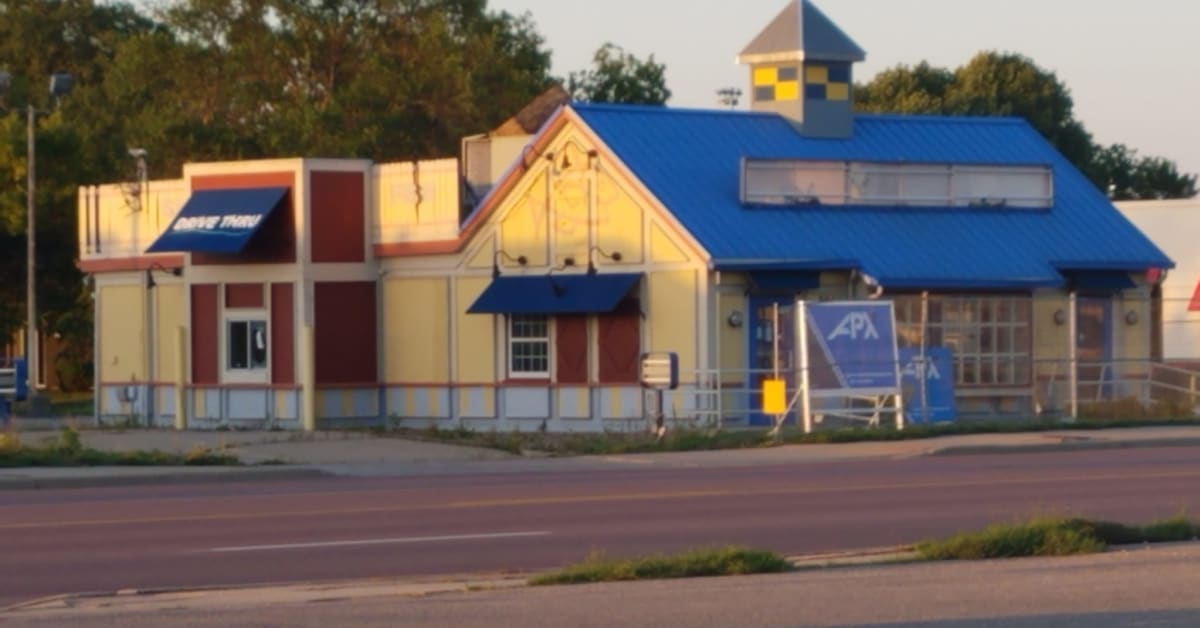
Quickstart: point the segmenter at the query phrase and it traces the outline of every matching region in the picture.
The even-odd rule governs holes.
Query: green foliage
[[[554,456],[605,455],[685,451],[736,449],[771,446],[775,443],[762,431],[734,431],[683,429],[670,430],[662,440],[645,432],[573,433],[477,431],[461,426],[443,429],[433,425],[423,430],[404,429],[380,430],[375,432],[380,435],[495,449],[519,455],[529,453]]]
[[[1116,200],[1147,200],[1169,198],[1190,198],[1196,194],[1197,175],[1181,175],[1172,161],[1157,157],[1139,157],[1137,151],[1122,144],[1115,144],[1097,150],[1088,168],[1088,174],[1093,180],[1107,185],[1106,191]]]
[[[1200,526],[1181,515],[1142,526],[1131,526],[1113,522],[1073,518],[1036,518],[1024,523],[993,525],[980,532],[959,534],[942,540],[928,541],[918,544],[916,548],[918,555],[928,560],[974,560],[996,558],[1039,556],[1057,556],[1100,552],[1110,545],[1182,541],[1194,540],[1200,532]]]
[[[132,180],[136,165],[126,152],[131,146],[148,150],[150,177],[178,177],[183,162],[295,156],[368,158],[383,161],[448,155],[457,151],[461,137],[494,127],[550,85],[550,56],[530,17],[489,9],[486,0],[347,0],[339,3],[304,0],[168,0],[153,3],[101,2],[90,0],[11,0],[0,3],[0,68],[12,74],[14,86],[0,107],[0,338],[23,324],[25,309],[26,104],[44,111],[37,119],[37,193],[38,305],[44,332],[62,334],[73,350],[53,365],[73,386],[91,382],[90,304],[77,267],[76,194],[79,185]],[[55,105],[46,94],[49,73],[61,71],[76,76],[75,91]]]
[[[697,577],[741,575],[763,573],[779,573],[791,570],[791,564],[785,558],[768,551],[732,546],[726,547],[694,550],[672,555],[661,555],[624,559],[609,558],[601,553],[594,553],[582,562],[559,571],[530,579],[532,585],[577,584],[583,583]]]
[[[775,447],[784,444],[829,444],[929,439],[953,435],[990,434],[1161,426],[1196,426],[1200,422],[1182,410],[1171,410],[1174,406],[1161,405],[1163,414],[1147,414],[1143,408],[1137,415],[1116,411],[1109,417],[1090,416],[1071,423],[1048,421],[965,421],[953,423],[909,426],[900,431],[890,427],[859,427],[823,430],[807,433],[793,427],[785,428],[776,439],[763,430],[672,429],[662,439],[645,432],[571,433],[477,431],[461,426],[445,429],[435,425],[421,430],[394,428],[372,430],[378,435],[495,449],[515,454],[537,454],[555,456],[604,455],[759,448]]]
[[[1119,421],[1125,422],[1141,420],[1176,420],[1195,419],[1196,413],[1193,404],[1182,401],[1159,400],[1147,405],[1137,398],[1130,397],[1108,401],[1080,403],[1079,416],[1087,423]]]
[[[900,65],[883,71],[866,84],[855,86],[855,105],[860,111],[924,114],[999,116],[1023,117],[1102,190],[1118,199],[1189,198],[1196,194],[1196,176],[1180,174],[1172,161],[1156,157],[1138,157],[1136,152],[1120,144],[1104,147],[1095,144],[1082,122],[1075,118],[1070,90],[1055,74],[1036,65],[1033,60],[1021,55],[989,51],[979,53],[964,65],[952,71],[923,62],[915,66]]]
[[[594,55],[592,68],[570,73],[567,84],[567,90],[574,100],[586,102],[655,105],[664,105],[672,95],[666,84],[665,75],[666,65],[656,62],[653,55],[644,61],[611,43],[605,43]]]
[[[0,467],[67,467],[90,466],[233,466],[241,464],[235,456],[213,452],[206,448],[196,448],[184,454],[140,450],[112,452],[85,447],[78,431],[70,427],[64,427],[59,435],[40,446],[31,446],[21,443],[15,434],[5,434],[0,441]]]

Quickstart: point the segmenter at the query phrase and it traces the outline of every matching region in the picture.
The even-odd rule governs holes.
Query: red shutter
[[[555,321],[556,371],[558,384],[586,384],[588,380],[588,347],[587,316],[558,316]]]
[[[245,308],[257,309],[265,307],[263,285],[258,283],[231,283],[225,285],[225,305],[226,309]]]
[[[615,311],[598,317],[599,332],[598,337],[599,379],[601,384],[636,383],[639,379],[639,364],[641,352],[640,331],[641,316],[639,302],[635,299],[627,299],[621,303]]]
[[[270,334],[272,383],[280,385],[292,385],[296,383],[294,360],[294,349],[295,345],[294,322],[295,314],[294,310],[293,287],[292,283],[272,283],[270,287],[271,293],[271,315]]]
[[[192,376],[193,383],[210,385],[219,383],[218,357],[219,353],[219,293],[217,284],[192,284],[191,289]]]

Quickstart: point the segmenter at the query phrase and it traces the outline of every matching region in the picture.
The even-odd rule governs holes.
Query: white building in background
[[[1169,361],[1200,361],[1200,241],[1200,198],[1178,200],[1128,201],[1116,203],[1117,208],[1176,263],[1176,268],[1169,271],[1161,284],[1161,317],[1162,359]]]

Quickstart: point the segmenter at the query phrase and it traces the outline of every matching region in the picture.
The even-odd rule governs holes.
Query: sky
[[[1174,159],[1182,172],[1200,173],[1200,119],[1195,110],[1200,98],[1200,3],[1193,0],[861,0],[816,0],[815,4],[867,52],[867,61],[856,65],[854,78],[861,83],[885,68],[927,60],[938,67],[956,68],[982,49],[1021,53],[1055,75],[1071,89],[1076,115],[1100,144],[1123,143],[1143,154]],[[785,0],[490,0],[489,7],[517,14],[529,12],[552,54],[557,77],[588,67],[594,52],[608,41],[644,59],[650,56],[665,64],[674,107],[709,108],[718,106],[716,90],[735,86],[748,93],[749,70],[735,63],[736,54],[789,2]]]

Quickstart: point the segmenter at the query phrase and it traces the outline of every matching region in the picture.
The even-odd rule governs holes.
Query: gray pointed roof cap
[[[740,63],[755,63],[804,60],[859,62],[865,59],[866,53],[809,0],[792,0],[776,17],[740,54],[736,60]]]

